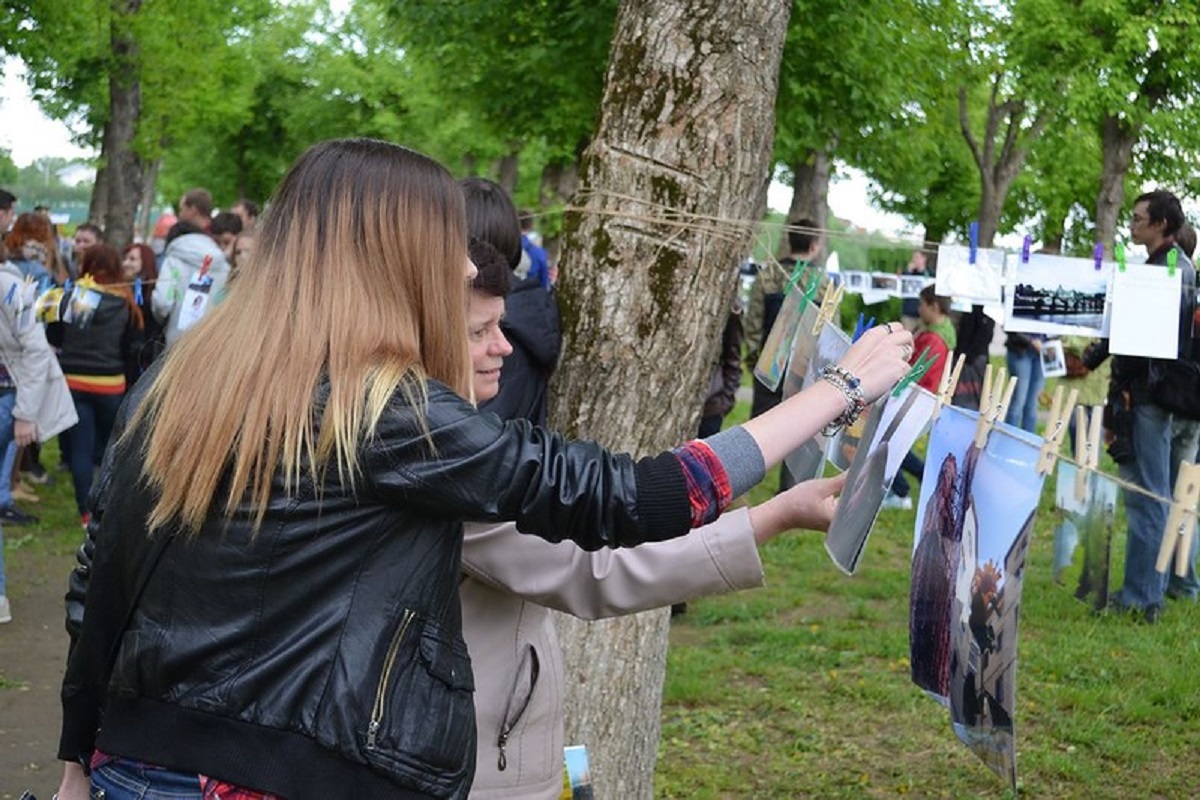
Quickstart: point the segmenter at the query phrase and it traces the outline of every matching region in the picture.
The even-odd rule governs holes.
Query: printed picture
[[[785,295],[782,304],[765,342],[754,370],[755,378],[773,392],[778,389],[786,370],[794,338],[807,303],[804,298],[804,292],[797,286]]]
[[[1066,375],[1066,364],[1062,341],[1057,339],[1053,339],[1043,342],[1040,354],[1041,358],[1041,364],[1044,377],[1061,377]]]
[[[815,382],[821,369],[828,364],[835,363],[843,357],[851,345],[849,337],[834,324],[826,323],[821,329],[816,341],[815,349],[807,366],[801,388],[808,386]],[[784,462],[797,482],[814,479],[822,474],[825,461],[829,438],[819,432],[815,436],[785,458]]]
[[[1000,304],[1002,300],[1004,253],[999,250],[978,248],[974,265],[970,263],[970,247],[955,245],[941,245],[938,250],[936,284],[936,293],[941,296],[949,296],[954,300],[965,301],[972,304]]]
[[[900,292],[900,276],[891,273],[873,272],[870,274],[871,280],[871,289],[877,292],[881,292],[885,293],[889,296],[899,296]]]
[[[1176,359],[1181,351],[1182,339],[1187,338],[1176,313],[1164,314],[1147,313],[1147,309],[1178,308],[1182,287],[1182,269],[1173,274],[1159,266],[1129,263],[1125,270],[1114,271],[1110,294],[1113,298],[1109,335],[1109,350],[1111,354]]]
[[[1101,270],[1096,269],[1094,260],[1033,253],[1027,263],[1016,258],[1006,290],[1004,327],[1006,331],[1061,335],[1108,336],[1109,287],[1114,266],[1109,262],[1102,262]]]
[[[840,496],[835,515],[825,539],[826,550],[837,566],[852,575],[857,569],[868,538],[882,505],[885,496],[905,456],[926,429],[936,404],[934,396],[918,387],[910,387],[898,397],[888,396],[885,401],[877,402],[867,415],[860,441],[870,443],[864,448],[857,439],[854,444],[831,442],[831,449],[853,449],[845,488]]]
[[[899,296],[903,298],[918,298],[920,293],[925,286],[934,282],[935,279],[919,275],[900,275],[900,283]]]
[[[787,364],[787,371],[783,380],[782,395],[785,399],[797,393],[804,387],[804,378],[811,358],[816,349],[819,332],[813,333],[819,309],[817,305],[809,303],[803,311],[793,339],[791,354]]]
[[[931,431],[926,472],[917,513],[918,527],[914,550],[910,620],[910,661],[914,681],[950,709],[954,732],[986,765],[1016,786],[1016,774],[1013,726],[1017,632],[1023,575],[1030,534],[1043,479],[1035,470],[1041,439],[1003,424],[993,429],[982,452],[973,443],[977,414],[947,407]]]
[[[1056,505],[1063,513],[1063,519],[1055,529],[1053,576],[1057,583],[1075,583],[1075,597],[1097,612],[1107,608],[1110,586],[1113,525],[1119,488],[1107,475],[1092,471],[1086,475],[1084,498],[1080,499],[1076,491],[1077,467],[1059,460],[1057,470]],[[1076,567],[1076,554],[1081,548],[1082,555]]]
[[[560,800],[593,800],[594,792],[591,782],[587,751],[585,746],[566,746],[564,750],[565,772],[563,792],[560,796]]]
[[[870,274],[862,271],[845,271],[840,273],[845,291],[851,293],[861,293],[866,289],[870,288]]]

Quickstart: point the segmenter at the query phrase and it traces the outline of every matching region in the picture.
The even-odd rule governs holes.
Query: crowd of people
[[[116,252],[95,225],[79,225],[71,248],[61,248],[44,213],[14,214],[15,197],[0,191],[0,227],[7,229],[0,295],[30,280],[62,285],[88,278],[97,295],[84,327],[61,317],[43,325],[11,306],[0,329],[0,448],[17,476],[25,452],[58,435],[86,534],[66,594],[70,647],[63,687],[60,800],[153,796],[265,798],[556,798],[561,793],[565,679],[551,609],[593,620],[676,604],[697,596],[761,585],[760,545],[787,530],[828,528],[842,480],[782,481],[778,494],[757,506],[730,507],[786,455],[828,425],[848,425],[906,374],[922,350],[969,360],[955,402],[975,407],[995,325],[978,306],[954,319],[947,299],[927,288],[900,324],[874,326],[813,385],[787,399],[757,390],[751,420],[723,427],[740,379],[743,339],[752,364],[779,309],[784,287],[761,279],[747,309],[730,308],[706,396],[697,399],[698,438],[642,460],[558,435],[547,427],[551,379],[562,345],[552,262],[503,188],[479,177],[455,181],[441,165],[411,150],[373,140],[336,140],[313,147],[295,162],[258,221],[258,207],[245,200],[218,214],[207,191],[191,190],[150,240]],[[1117,356],[1109,393],[1134,409],[1131,431],[1138,457],[1122,474],[1163,495],[1170,459],[1148,465],[1163,434],[1189,440],[1193,460],[1200,428],[1159,410],[1141,385],[1153,371]],[[1135,235],[1157,264],[1177,242],[1183,215],[1155,196],[1135,205]],[[1195,586],[1169,584],[1128,566],[1121,604],[1155,620],[1165,591],[1195,597]],[[802,220],[789,240],[788,270],[816,268],[822,241]],[[1154,522],[1130,510],[1130,548],[1148,548]],[[1103,347],[1072,342],[1094,373],[1102,375]],[[0,476],[0,514],[28,515],[3,499],[15,481]],[[263,326],[265,307],[287,325]],[[919,479],[921,462],[912,454],[904,465]],[[8,612],[0,560],[0,612]],[[940,367],[921,380],[936,387]]]

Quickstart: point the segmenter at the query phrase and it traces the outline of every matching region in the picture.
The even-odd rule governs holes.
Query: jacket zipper
[[[507,766],[506,748],[508,737],[522,718],[532,700],[538,681],[540,670],[540,666],[536,650],[531,643],[527,648],[526,658],[523,658],[519,664],[514,677],[513,687],[505,712],[497,742],[499,750],[498,763],[498,771],[505,771]],[[515,716],[510,719],[509,715],[522,673],[525,660],[531,661],[529,688]]]
[[[391,641],[385,657],[382,673],[378,684],[371,716],[368,728],[366,745],[367,749],[375,749],[378,732],[382,725],[385,706],[386,690],[389,684],[399,650],[408,629],[416,615],[412,610],[405,609],[401,622]]]

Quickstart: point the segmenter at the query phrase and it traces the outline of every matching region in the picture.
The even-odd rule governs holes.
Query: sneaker
[[[911,510],[913,507],[911,496],[900,496],[890,493],[885,496],[881,508],[886,509]]]
[[[28,470],[21,471],[22,478],[38,485],[45,485],[53,483],[53,477],[39,464],[35,464],[33,468]]]
[[[12,622],[12,618],[10,604],[8,599],[5,595],[0,595],[0,624]]]
[[[10,505],[8,506],[0,507],[0,522],[11,525],[24,525],[38,522],[38,518],[35,516],[22,511],[14,506]]]

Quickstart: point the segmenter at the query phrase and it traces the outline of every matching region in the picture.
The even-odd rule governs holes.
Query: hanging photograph
[[[936,293],[940,296],[948,296],[955,300],[975,304],[1001,304],[1002,300],[1004,254],[1001,250],[977,248],[974,265],[970,261],[970,250],[967,246],[951,245],[941,245],[938,249],[936,284]]]
[[[1074,595],[1096,612],[1107,608],[1111,578],[1111,552],[1118,488],[1109,476],[1093,471],[1087,472],[1082,499],[1076,489],[1077,468],[1072,464],[1060,461],[1057,468],[1056,505],[1063,513],[1063,519],[1055,529],[1053,575],[1055,582],[1075,585]]]
[[[862,271],[845,271],[840,273],[842,278],[842,284],[846,292],[851,293],[861,293],[865,290],[870,288],[870,274]]]
[[[1014,258],[1011,274],[1007,278],[1004,325],[1005,331],[1059,335],[1076,335],[1106,338],[1108,334],[1109,287],[1113,269],[1112,262],[1103,262],[1097,271],[1094,260],[1045,254],[1032,254],[1027,262]]]
[[[903,275],[899,276],[900,283],[899,296],[903,298],[918,298],[923,288],[928,285],[934,282],[935,279],[920,275]]]
[[[995,426],[982,451],[973,444],[977,414],[947,407],[932,429],[917,515],[910,606],[910,663],[914,682],[950,709],[954,733],[988,766],[1015,786],[1016,774],[1013,728],[1017,634],[1022,579],[1033,518],[1044,478],[1035,471],[1041,439],[1006,425]]]
[[[840,496],[835,515],[825,539],[826,550],[837,566],[852,575],[857,569],[868,538],[883,503],[884,498],[905,456],[926,429],[936,404],[935,396],[913,385],[898,397],[887,396],[885,400],[876,403],[865,417],[866,421],[860,439],[855,443],[831,441],[831,450],[839,450],[841,456],[851,456],[846,485]]]
[[[792,343],[792,348],[782,386],[782,395],[785,399],[801,391],[811,358],[816,349],[819,332],[813,333],[819,309],[814,303],[808,303],[801,315]]]
[[[870,274],[871,280],[871,289],[873,293],[883,293],[890,297],[900,296],[900,276],[891,273],[873,272]]]
[[[1062,341],[1057,339],[1043,341],[1040,353],[1043,376],[1047,378],[1065,376],[1067,372],[1065,356]]]
[[[820,330],[816,342],[815,349],[807,366],[801,388],[811,385],[815,382],[820,371],[826,365],[838,362],[845,355],[851,344],[849,337],[834,324],[826,323]],[[785,458],[784,463],[797,482],[808,480],[821,476],[824,467],[829,438],[819,431],[815,436]]]
[[[1173,275],[1161,266],[1129,263],[1124,270],[1114,270],[1111,294],[1113,298],[1109,336],[1109,353],[1114,354],[1169,359],[1177,359],[1180,352],[1181,327],[1178,313],[1147,313],[1148,309],[1179,309],[1183,270],[1176,270]],[[1188,330],[1186,339],[1192,334]]]
[[[813,305],[806,301],[802,287],[793,287],[784,297],[779,311],[771,327],[754,370],[754,375],[769,391],[777,391],[785,373],[792,348],[793,340],[806,307]]]

